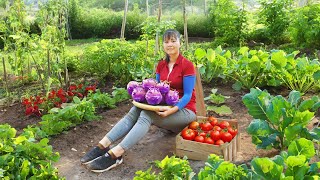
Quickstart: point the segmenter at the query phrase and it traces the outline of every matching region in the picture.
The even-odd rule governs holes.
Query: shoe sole
[[[98,157],[96,157],[96,158],[86,162],[81,163],[84,165],[86,165],[94,161],[100,157],[102,157],[100,156]]]
[[[101,173],[109,170],[113,168],[114,168],[119,165],[123,162],[123,157],[120,161],[111,166],[106,169],[100,170],[91,170],[92,172]]]

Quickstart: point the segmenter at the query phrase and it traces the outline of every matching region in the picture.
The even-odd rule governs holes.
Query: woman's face
[[[179,54],[180,43],[179,40],[174,37],[169,37],[171,38],[165,38],[163,43],[164,49],[164,50],[169,56],[172,55]]]

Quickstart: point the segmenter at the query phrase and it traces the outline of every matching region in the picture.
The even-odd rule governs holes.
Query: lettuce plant
[[[314,113],[320,106],[319,97],[315,96],[310,99],[305,100],[301,97],[301,93],[297,91],[291,91],[287,99],[279,95],[275,96],[270,95],[267,91],[262,91],[259,89],[254,89],[252,88],[249,93],[242,97],[243,102],[248,109],[248,112],[254,119],[246,130],[252,137],[252,142],[257,145],[257,148],[269,149],[274,148],[282,150],[285,150],[291,142],[301,137],[309,139],[315,139],[319,140],[319,135],[315,132],[319,129],[317,128],[311,131],[308,130],[306,126],[314,118]]]

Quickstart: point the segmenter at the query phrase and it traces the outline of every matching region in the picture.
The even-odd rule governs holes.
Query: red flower
[[[54,99],[56,94],[56,93],[53,89],[49,94],[48,98],[50,99]]]
[[[74,93],[70,91],[67,92],[68,96],[74,96]]]
[[[81,93],[77,93],[77,95],[79,98],[83,98],[83,95]]]
[[[62,103],[68,102],[66,101],[69,100],[65,97],[61,97],[60,99]]]
[[[31,101],[28,100],[30,99],[23,99],[23,100],[22,104],[26,106],[27,106],[31,105]]]
[[[33,106],[31,106],[27,108],[26,109],[25,113],[27,116],[32,114],[34,110]]]
[[[75,85],[70,85],[68,89],[70,91],[76,90],[77,88],[77,86]]]

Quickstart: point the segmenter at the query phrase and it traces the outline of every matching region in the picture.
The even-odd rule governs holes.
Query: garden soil
[[[175,144],[175,134],[163,129],[153,126],[151,128],[145,137],[125,153],[123,163],[115,168],[109,171],[101,173],[94,173],[87,170],[84,165],[80,165],[80,158],[91,148],[96,145],[103,136],[127,113],[132,106],[131,102],[128,100],[117,105],[117,108],[103,111],[100,112],[101,120],[88,122],[82,124],[75,127],[64,133],[50,138],[50,142],[54,151],[60,153],[60,160],[54,164],[58,169],[60,175],[66,177],[67,180],[122,180],[133,179],[135,172],[141,170],[145,171],[152,166],[155,160],[161,160],[167,156],[174,156]],[[255,146],[251,143],[251,137],[246,133],[245,129],[249,124],[252,119],[242,102],[242,96],[249,92],[237,92],[233,90],[230,85],[214,85],[220,94],[231,97],[224,103],[231,108],[234,113],[229,116],[225,116],[222,118],[234,118],[238,120],[241,143],[240,144],[240,152],[237,153],[237,157],[234,163],[239,164],[245,163],[248,164],[255,156],[264,157],[272,157],[279,152],[272,150],[256,150]],[[29,124],[34,124],[40,121],[40,118],[34,117],[24,117],[24,109],[19,102],[7,108],[3,108],[0,112],[0,124],[8,123],[13,127],[20,131]],[[204,165],[206,161],[199,161],[189,160],[191,166],[196,174]],[[209,96],[212,85],[204,85],[204,92],[205,96]],[[158,169],[153,166],[152,170]],[[214,114],[209,114],[212,115],[218,116]]]

